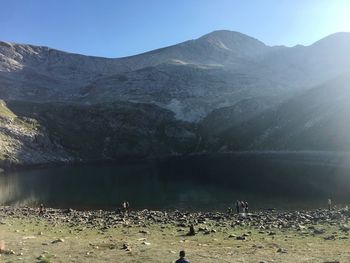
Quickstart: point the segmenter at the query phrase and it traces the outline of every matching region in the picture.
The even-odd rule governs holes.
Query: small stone
[[[52,244],[64,242],[64,239],[60,238],[55,240],[54,240],[51,242]]]
[[[122,247],[123,250],[127,251],[131,251],[131,250],[130,246],[126,243],[124,243]]]
[[[261,249],[265,247],[261,244],[255,244],[254,243],[253,248],[256,248]]]
[[[324,240],[335,240],[335,236],[333,235],[328,236],[324,237]]]
[[[325,233],[325,229],[314,229],[313,233],[316,234],[324,234]]]
[[[287,253],[287,249],[283,248],[278,248],[277,251],[277,253]]]

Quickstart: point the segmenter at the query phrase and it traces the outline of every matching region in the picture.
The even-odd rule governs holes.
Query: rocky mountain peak
[[[251,56],[258,54],[267,50],[269,48],[264,43],[254,38],[238,32],[226,30],[217,30],[203,36],[196,40],[200,42],[205,42],[209,45],[216,48],[226,50],[238,54],[246,55]]]

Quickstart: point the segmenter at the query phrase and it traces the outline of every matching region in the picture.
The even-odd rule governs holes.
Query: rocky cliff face
[[[195,128],[189,123],[176,120],[171,112],[149,104],[139,104],[124,102],[105,104],[98,104],[91,106],[60,103],[39,103],[14,101],[9,103],[9,107],[19,116],[23,118],[36,119],[38,125],[47,131],[45,139],[52,144],[58,145],[77,160],[93,161],[100,160],[113,160],[128,157],[157,157],[189,153],[195,151],[196,141]]]
[[[282,47],[270,47],[258,40],[237,32],[221,30],[213,32],[197,39],[134,56],[114,59],[93,57],[63,52],[46,47],[0,42],[0,98],[8,102],[0,104],[4,112],[1,118],[1,159],[9,163],[41,163],[57,161],[115,159],[124,156],[162,156],[170,154],[181,154],[202,151],[227,151],[253,149],[313,149],[316,144],[323,149],[348,149],[347,144],[325,144],[317,143],[336,133],[324,125],[317,130],[311,130],[322,116],[329,116],[328,122],[338,126],[337,112],[346,112],[348,78],[340,76],[350,72],[350,53],[346,51],[350,45],[350,33],[338,33],[323,39],[310,46]],[[322,134],[317,141],[311,134]],[[301,137],[311,140],[297,139],[296,134]],[[341,105],[337,97],[343,97]]]
[[[7,108],[7,105],[2,101],[0,101],[0,167],[5,167],[5,168],[18,165],[28,165],[59,162],[66,162],[73,161],[74,157],[65,151],[61,145],[53,143],[49,138],[47,130],[43,127],[34,119],[22,117],[19,117]]]

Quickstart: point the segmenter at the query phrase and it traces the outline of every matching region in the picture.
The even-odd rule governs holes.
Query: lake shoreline
[[[0,162],[0,168],[4,170],[2,173],[7,172],[57,167],[100,164],[125,164],[145,162],[153,162],[172,161],[195,158],[225,158],[229,157],[236,158],[261,158],[269,160],[274,160],[278,159],[285,160],[297,160],[306,162],[325,163],[328,165],[339,165],[343,159],[347,158],[350,159],[350,152],[324,151],[288,150],[267,150],[263,151],[253,150],[251,151],[214,152],[210,153],[207,152],[182,154],[178,154],[159,156],[122,156],[119,158],[111,160],[106,159],[96,160],[86,160],[78,159],[66,161],[62,161],[42,163],[16,163]]]
[[[0,214],[2,217],[29,218],[38,218],[50,221],[72,222],[78,225],[88,223],[93,228],[109,228],[124,224],[127,219],[133,225],[138,225],[146,223],[155,223],[159,224],[170,223],[174,225],[182,225],[183,227],[193,225],[200,224],[208,220],[220,222],[234,222],[230,225],[238,225],[243,226],[247,225],[252,226],[258,229],[289,228],[299,229],[301,225],[311,225],[339,223],[346,224],[350,219],[350,210],[347,205],[345,208],[335,208],[331,210],[323,209],[284,210],[269,209],[244,213],[237,213],[233,210],[225,212],[213,211],[190,211],[171,209],[173,210],[150,210],[146,209],[138,210],[132,210],[128,212],[122,212],[121,209],[113,210],[83,210],[47,208],[40,214],[40,207],[0,206]],[[105,222],[101,225],[101,221]]]
[[[0,206],[0,238],[6,246],[0,254],[1,259],[13,261],[36,262],[105,262],[114,261],[118,258],[126,262],[170,262],[175,262],[178,251],[185,249],[191,262],[288,262],[349,262],[350,256],[349,225],[350,213],[349,209],[297,211],[290,212],[266,211],[246,215],[214,212],[200,212],[194,213],[175,211],[154,211],[148,210],[132,211],[127,215],[110,211],[79,211],[68,209],[47,209],[41,216],[38,208]],[[190,233],[190,225],[193,225],[194,233]]]

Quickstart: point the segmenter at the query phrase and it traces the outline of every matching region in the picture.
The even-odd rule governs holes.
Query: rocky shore
[[[188,253],[192,262],[349,262],[350,256],[349,242],[350,222],[350,210],[345,208],[329,211],[324,209],[305,211],[278,211],[272,210],[241,214],[213,212],[155,211],[148,210],[132,211],[126,214],[120,212],[99,210],[89,211],[79,211],[71,209],[47,209],[40,215],[39,208],[1,206],[0,211],[0,241],[5,242],[7,247],[0,255],[12,263],[15,256],[23,262],[106,262],[120,257],[126,262],[174,262],[178,250],[185,249]],[[191,225],[195,231],[190,231]]]
[[[211,212],[185,212],[176,210],[172,211],[155,211],[149,210],[133,211],[126,213],[115,211],[96,210],[92,211],[81,211],[70,209],[57,209],[49,208],[40,216],[38,208],[4,206],[0,208],[0,218],[6,218],[7,217],[20,219],[23,218],[39,218],[53,224],[62,223],[68,224],[71,227],[77,227],[81,226],[103,230],[116,227],[125,226],[145,226],[153,224],[165,225],[165,224],[177,227],[186,228],[194,225],[197,231],[206,234],[216,231],[224,227],[244,227],[253,228],[273,236],[273,230],[296,230],[305,235],[317,235],[325,232],[317,226],[324,225],[339,226],[339,232],[335,233],[334,238],[340,238],[345,239],[344,235],[347,235],[350,230],[350,209],[344,208],[330,211],[323,209],[308,211],[290,211],[286,212],[280,211],[270,210],[251,213],[243,213],[237,214],[233,213]]]

